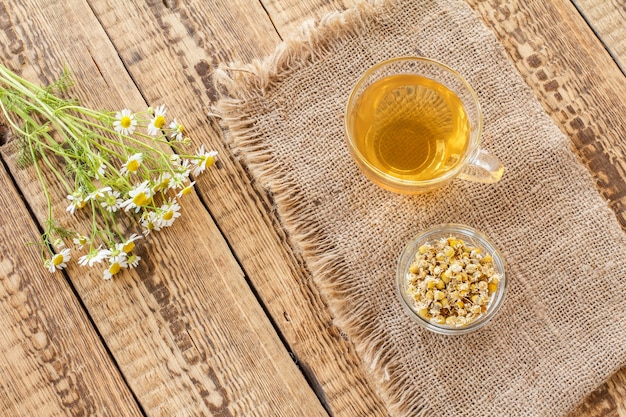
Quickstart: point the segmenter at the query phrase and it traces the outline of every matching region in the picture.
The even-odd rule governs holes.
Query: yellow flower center
[[[84,207],[86,205],[86,201],[82,200],[80,201],[76,204],[76,207],[80,209]]]
[[[170,182],[169,178],[163,178],[157,185],[155,188],[156,191],[165,190],[168,188]]]
[[[142,192],[138,194],[132,200],[135,205],[135,206],[140,207],[146,205],[149,201],[149,199],[145,192]]]
[[[215,158],[212,156],[208,156],[206,159],[205,166],[208,168],[212,166],[215,162]]]
[[[183,133],[185,129],[183,125],[182,124],[178,124],[177,129],[177,130],[179,133]]]
[[[54,266],[58,266],[62,264],[64,260],[64,259],[63,255],[59,254],[57,254],[53,257],[52,262]]]
[[[123,116],[120,120],[120,125],[125,129],[129,128],[131,125],[132,121],[130,117],[128,116]]]
[[[127,253],[131,252],[135,247],[134,241],[129,241],[122,247],[123,251]]]
[[[140,164],[139,161],[133,159],[133,160],[128,161],[127,166],[127,170],[130,172],[136,172],[138,169]]]
[[[167,221],[171,220],[174,214],[174,212],[173,210],[169,210],[163,214],[163,219]]]
[[[80,236],[78,239],[78,243],[81,245],[85,245],[88,241],[88,238],[85,236]]]
[[[121,269],[121,265],[117,262],[116,262],[112,264],[111,265],[109,268],[109,272],[113,275],[117,274],[120,270]]]
[[[158,115],[157,117],[156,115],[154,122],[154,126],[159,129],[162,128],[165,123],[165,119],[162,115]]]
[[[193,187],[192,186],[188,186],[184,188],[181,192],[182,195],[187,195],[191,193]]]

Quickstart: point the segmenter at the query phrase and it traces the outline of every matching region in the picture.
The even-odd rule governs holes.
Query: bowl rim
[[[447,335],[459,335],[473,332],[481,328],[491,321],[501,308],[504,302],[508,287],[508,281],[505,262],[501,253],[490,238],[483,233],[472,227],[457,223],[443,223],[425,229],[413,237],[405,246],[397,262],[396,275],[396,290],[404,311],[408,314],[411,319],[419,325],[435,333]],[[410,264],[410,259],[414,257],[419,245],[445,236],[444,235],[468,238],[473,243],[492,255],[497,272],[501,274],[501,279],[497,291],[489,305],[488,311],[469,324],[459,327],[447,325],[440,325],[429,321],[421,317],[413,307],[404,290],[406,279],[406,273]]]

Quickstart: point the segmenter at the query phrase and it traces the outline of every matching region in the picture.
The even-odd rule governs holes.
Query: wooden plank
[[[552,118],[571,139],[574,149],[595,177],[598,187],[626,230],[626,144],[623,140],[623,133],[626,129],[626,121],[622,115],[626,113],[626,104],[622,99],[626,94],[626,80],[616,64],[573,5],[567,0],[550,1],[498,0],[467,0],[470,4],[496,34],[519,71]],[[626,416],[626,366],[599,388],[570,416]]]
[[[317,20],[329,13],[344,10],[349,7],[354,6],[356,0],[309,0],[303,1],[281,0],[261,0],[279,34],[284,39],[291,36],[297,36],[303,23],[308,20]]]
[[[193,195],[183,201],[183,216],[170,228],[155,235],[141,247],[142,262],[139,268],[125,272],[114,280],[103,283],[100,271],[81,269],[72,262],[67,270],[68,274],[129,384],[148,415],[155,416],[177,415],[322,416],[327,414],[289,355],[248,285],[240,268],[214,222],[197,196]],[[3,0],[0,6],[11,14],[2,13],[0,41],[0,59],[32,80],[50,81],[65,62],[74,72],[77,84],[73,91],[82,102],[91,107],[119,109],[125,106],[139,111],[147,106],[89,5],[80,0],[43,5],[38,2]],[[109,19],[124,22],[115,29],[128,36],[145,19],[163,24],[157,29],[181,36],[176,43],[186,52],[195,52],[196,28],[179,26],[152,13],[164,8],[164,3],[133,5],[123,2],[110,12]],[[204,139],[203,131],[208,130],[202,109],[186,114],[169,100],[183,71],[170,78],[153,78],[148,93],[159,92],[179,119],[189,120],[188,131]],[[44,206],[39,187],[32,172],[17,169],[11,153],[6,151],[5,156],[22,191],[40,222],[44,219]],[[168,60],[176,60],[173,50],[162,44],[152,55],[145,56],[133,45],[119,51],[145,73],[153,66],[169,66]],[[64,193],[54,193],[55,217],[64,223],[69,221],[64,211]],[[231,175],[222,169],[211,173],[214,178]],[[21,397],[10,400],[19,408],[26,399]],[[185,97],[190,102],[198,90],[191,90]]]
[[[623,0],[610,0],[606,1],[592,0],[573,0],[573,2],[584,17],[597,34],[611,54],[621,67],[622,71],[626,71],[626,8]]]
[[[579,406],[574,412],[570,413],[568,417],[622,417],[626,416],[626,372],[621,371],[617,373],[588,396],[584,403]]]
[[[34,416],[141,416],[142,414],[129,389],[63,275],[52,276],[41,267],[38,247],[28,244],[38,239],[37,228],[5,169],[0,164],[0,205],[5,211],[0,220],[0,412],[3,416],[27,417]]]
[[[271,53],[280,40],[261,5],[242,0],[205,2],[200,0],[177,3],[173,8],[159,2],[143,5],[117,0],[109,2],[91,1],[91,5],[147,101],[155,106],[165,98],[171,105],[186,115],[187,122],[194,133],[191,137],[194,144],[207,143],[220,152],[220,169],[198,179],[199,192],[232,247],[253,285],[303,370],[332,414],[350,416],[382,416],[388,413],[370,384],[351,343],[332,324],[332,320],[299,255],[294,254],[274,212],[271,199],[250,180],[246,171],[224,145],[219,126],[203,116],[217,96],[212,84],[212,73],[218,62],[249,61]],[[313,9],[316,3],[311,1],[293,2],[306,10]],[[165,89],[156,88],[154,80],[161,80],[169,86]],[[133,31],[126,30],[132,24]]]

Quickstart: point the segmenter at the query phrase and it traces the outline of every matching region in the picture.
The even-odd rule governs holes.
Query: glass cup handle
[[[495,183],[500,180],[504,172],[504,167],[500,160],[485,150],[480,149],[471,160],[470,159],[464,169],[459,173],[458,177],[465,180],[483,183]]]

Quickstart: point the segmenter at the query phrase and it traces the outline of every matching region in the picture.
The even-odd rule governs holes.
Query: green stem
[[[46,224],[45,236],[49,235],[52,228],[51,222],[53,217],[53,211],[51,199],[48,189],[39,165],[35,156],[35,152],[33,148],[32,143],[29,137],[29,147],[34,164],[37,175],[42,186],[45,197],[46,197],[48,213],[48,218]],[[54,253],[48,244],[46,246],[51,253]]]
[[[64,185],[68,194],[70,194],[75,190],[71,187],[70,187],[65,178],[56,168],[51,162],[48,157],[46,153],[41,150],[40,149],[39,153],[41,157],[48,167],[55,175],[58,180]]]
[[[23,130],[15,123],[11,117],[8,112],[8,109],[6,109],[5,105],[1,100],[0,103],[0,107],[1,107],[6,120],[14,130],[16,132],[22,135],[26,136],[28,133]]]

